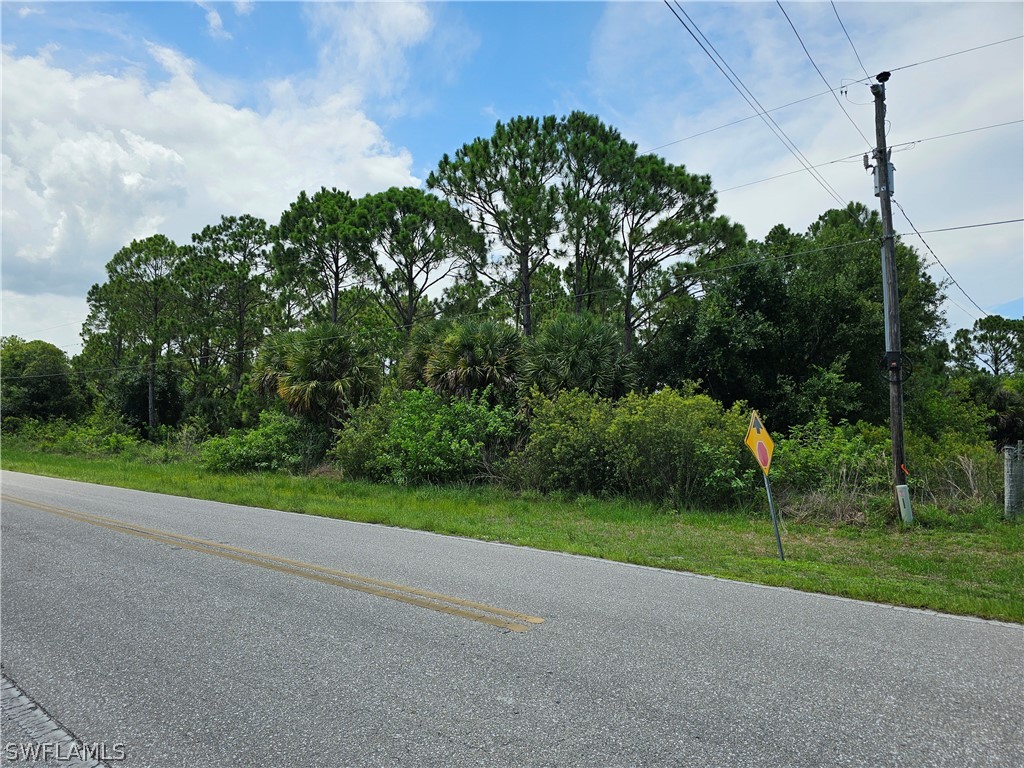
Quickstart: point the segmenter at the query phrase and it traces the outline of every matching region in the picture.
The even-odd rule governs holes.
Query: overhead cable
[[[995,128],[1024,123],[1024,119],[1010,121],[924,138],[894,144],[889,148],[896,151],[904,147],[909,148],[915,145],[930,141],[952,137]],[[802,169],[777,174],[772,176],[722,189],[715,191],[719,194],[796,174],[801,173]],[[816,164],[811,167],[818,168],[833,164],[861,159],[863,153],[859,152],[832,160]]]
[[[928,60],[888,69],[888,71],[893,72],[952,57],[1024,38],[1024,35],[1019,35],[972,48],[966,49]],[[751,120],[759,116],[755,114],[679,139],[657,146],[644,152],[646,154],[726,128]],[[774,112],[832,93],[837,90],[842,90],[845,85],[809,96],[764,111],[768,113]],[[873,75],[858,79],[844,79],[854,83],[861,83],[875,79]]]
[[[952,282],[969,301],[980,311],[986,316],[989,314],[968,294],[940,260],[935,252],[917,229],[898,200],[893,199],[903,216],[910,225],[914,232],[931,254],[936,263],[940,266]]]
[[[791,19],[779,0],[776,0],[776,4],[782,12],[804,51],[808,59],[821,79],[827,87],[830,87],[827,80],[814,60]],[[833,90],[830,92],[847,119],[860,135],[870,149],[872,144],[849,114]]]
[[[871,77],[867,71],[855,46],[839,14],[834,2],[831,2],[831,6],[840,25],[861,67],[868,79]]]
[[[845,204],[842,198],[820,174],[816,173],[797,147],[768,113],[732,69],[710,41],[701,31],[678,2],[674,3],[686,20],[681,17],[667,0],[662,0],[676,18],[734,88],[804,168],[827,193],[840,205]],[[718,57],[717,59],[701,41],[701,37]],[[726,67],[732,75],[726,72]]]

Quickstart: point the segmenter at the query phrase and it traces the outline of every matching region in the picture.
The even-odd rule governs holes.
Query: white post
[[[1010,445],[1004,446],[1004,515],[1005,519],[1012,521],[1017,519],[1021,514],[1024,503],[1024,441],[1018,441],[1016,448]]]

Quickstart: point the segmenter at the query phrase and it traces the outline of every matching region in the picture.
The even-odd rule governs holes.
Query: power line
[[[683,138],[671,141],[644,151],[642,154],[648,154],[667,147],[684,142],[689,140],[752,120],[758,117],[758,113],[747,117],[741,118],[722,125],[699,132]],[[775,112],[828,94],[829,90],[809,96],[766,110],[765,113]]]
[[[674,0],[676,6],[683,14],[692,27],[708,45],[735,80],[742,87],[741,96],[745,92],[756,105],[755,113],[759,110],[766,125],[773,130],[787,148],[792,147],[791,151],[801,164],[805,166],[822,187],[831,194],[839,205],[844,205],[843,199],[821,174],[813,170],[809,161],[777,122],[765,111],[763,106],[706,36],[682,7],[678,0]]]
[[[873,237],[835,245],[770,256],[761,256],[755,259],[733,264],[697,269],[690,272],[690,276],[699,277],[768,261],[790,258],[801,255],[814,254],[874,241]],[[987,227],[1024,222],[1024,218],[1012,219],[963,225],[919,231],[915,228],[912,232],[897,233],[897,236],[904,237],[914,234],[924,242],[922,235],[927,234]],[[137,366],[99,368],[73,372],[76,373],[94,373],[138,369],[145,367],[149,363],[143,363]],[[328,337],[326,339],[351,338],[374,334],[378,331],[367,330]],[[615,292],[621,290],[618,286],[581,293],[583,297]],[[7,381],[11,381],[35,378],[47,378],[63,374],[41,374],[35,376],[3,377]],[[459,320],[491,314],[487,309],[476,312],[459,315]],[[443,309],[425,314],[421,319],[435,319],[444,313]],[[561,301],[568,297],[560,297],[552,299],[535,301],[534,303],[540,305]],[[192,359],[201,360],[216,358],[219,354],[200,355]],[[914,227],[902,206],[897,203],[909,224]],[[937,262],[946,270],[932,249],[928,247]],[[240,350],[247,353],[257,351],[259,347]],[[238,350],[231,350],[228,354],[236,354]],[[980,311],[985,311],[975,303]]]
[[[1024,123],[1024,119],[1020,119],[966,130],[930,137],[914,140],[892,145],[892,149],[912,146],[929,141],[957,136],[1010,125]],[[782,173],[754,181],[744,183],[716,191],[719,194],[800,173],[802,169]],[[863,154],[859,152],[847,156],[816,164],[811,167],[818,168],[842,162],[849,162],[855,159],[859,159]]]
[[[834,2],[830,2],[831,6],[839,23],[842,28],[845,35],[851,46],[859,64],[864,72],[867,79],[871,77],[868,73],[852,40],[839,14]]]
[[[968,300],[985,316],[989,315],[964,289],[949,271],[939,258],[935,252],[917,229],[898,200],[893,199],[903,216],[910,225],[914,232],[930,253],[936,262],[943,270],[952,282]],[[972,225],[932,231],[949,231],[957,229],[964,229],[1008,223],[1015,223],[1010,221],[994,222],[986,224]],[[1018,219],[1017,222],[1024,221],[1024,219]]]
[[[719,194],[732,191],[754,185],[796,174],[802,173],[804,169],[799,169],[793,171],[785,172],[761,179],[737,185],[716,191]],[[818,164],[811,166],[813,168],[818,168],[823,167],[841,162],[847,162],[853,159],[862,157],[860,153],[857,154]]]
[[[1019,223],[1024,222],[1024,217],[1015,219],[1005,220],[976,224],[926,230],[920,233],[916,231],[913,233],[918,235],[961,230],[1009,224]]]
[[[743,262],[695,269],[688,273],[689,277],[699,278],[718,273],[771,261],[777,261],[803,255],[817,254],[867,243],[877,242],[877,238],[864,238],[830,246],[826,246],[781,254],[764,255]],[[82,375],[94,373],[108,373],[141,370],[148,366],[148,361],[137,365],[123,366],[115,366],[72,371],[72,375]],[[924,234],[1024,222],[1024,218],[975,224],[931,230],[924,230]],[[351,339],[378,334],[377,330],[366,329],[361,331],[343,333],[323,338],[326,340],[346,338]],[[35,379],[56,378],[67,374],[37,374],[37,375],[2,377],[7,382]],[[621,291],[618,286],[581,293],[580,296],[593,296]],[[490,315],[489,309],[459,315],[457,319],[465,319]],[[535,305],[551,304],[571,298],[570,294],[562,297],[534,301]],[[445,310],[439,309],[424,315],[420,320],[430,320],[438,318]],[[211,354],[189,358],[193,360],[208,360],[218,358],[220,354]],[[259,347],[252,347],[240,351],[246,353],[257,352]],[[920,238],[922,233],[915,229],[913,233]],[[910,233],[899,233],[898,236],[909,236]],[[231,350],[228,354],[236,354],[239,350]]]
[[[676,18],[734,88],[790,152],[812,176],[821,187],[840,205],[844,204],[842,198],[827,182],[823,177],[812,169],[810,164],[792,141],[764,109],[763,107],[732,69],[710,41],[700,30],[677,1],[675,4],[689,23],[683,20],[667,0],[662,0]],[[718,57],[713,56],[697,36],[694,30],[705,40]],[[732,73],[731,77],[723,68],[722,64]]]
[[[1024,34],[968,49],[950,53],[936,58],[888,69],[891,72],[906,69],[939,60],[1010,42],[1024,38]],[[643,154],[648,154],[655,151],[751,120],[760,115],[756,114],[733,121],[646,150]],[[765,114],[774,112],[833,93],[837,90],[842,90],[843,86],[809,96],[764,111]],[[857,79],[848,79],[853,83],[861,83],[872,80],[873,76],[869,76]]]
[[[953,52],[940,56],[897,67],[889,68],[887,71],[891,73],[911,68],[961,55],[1014,41],[1021,40],[1024,35],[1015,36],[995,41],[970,48]],[[872,80],[874,76],[870,76],[853,81],[859,83]]]
[[[968,134],[996,128],[1024,123],[1024,119],[1018,119],[939,135],[905,142],[893,145],[893,149],[912,146],[920,143]],[[799,169],[714,191],[720,194],[801,173],[805,170]],[[933,230],[926,230],[925,234],[978,227],[983,227],[1006,223],[1015,223],[1021,220],[1011,220],[1003,222],[994,222]],[[861,153],[855,153],[850,155],[814,165],[816,168],[860,158]],[[29,335],[72,325],[78,325],[82,323],[71,322],[22,333]],[[76,342],[68,345],[57,346],[59,349],[66,350],[74,348],[84,348],[84,342]],[[754,119],[755,115],[743,120]],[[921,233],[914,232],[919,238]]]
[[[995,128],[1024,123],[1024,118],[1015,120],[959,131],[921,139],[914,140],[892,145],[893,148],[900,147],[905,147],[934,140],[947,138],[971,133]]]
[[[956,56],[990,47],[997,45],[1022,39],[1024,35],[1018,35],[1012,37],[966,49],[941,56],[898,67],[890,69],[890,73],[910,68]]]
[[[826,86],[830,87],[827,80],[814,60],[792,21],[779,0],[776,0],[776,4],[782,12],[801,45],[808,59]],[[848,120],[865,142],[869,148],[872,146],[870,142],[849,114],[833,90],[829,91]]]
[[[966,315],[974,320],[980,319],[975,312],[965,307],[961,304],[955,300],[948,296],[944,296],[945,300],[959,309]]]
[[[80,325],[81,323],[77,321],[72,321],[60,324],[41,329],[37,329],[30,331],[23,332],[27,334],[41,333],[45,331],[52,330],[69,326],[74,325]]]

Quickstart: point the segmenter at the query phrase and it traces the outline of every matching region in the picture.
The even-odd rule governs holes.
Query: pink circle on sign
[[[767,448],[764,442],[758,440],[756,448],[758,459],[761,466],[766,468],[769,464],[770,458]]]

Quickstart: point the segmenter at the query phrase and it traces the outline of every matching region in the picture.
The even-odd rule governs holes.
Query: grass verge
[[[811,522],[784,522],[785,563],[778,560],[768,515],[736,512],[666,512],[654,506],[619,500],[559,500],[489,488],[406,488],[373,485],[320,476],[214,474],[188,463],[150,464],[130,459],[81,457],[33,452],[7,444],[0,459],[4,469],[129,488],[442,533],[508,543],[884,603],[1024,623],[1024,526],[1001,521],[997,507],[973,511],[968,524],[923,506],[916,511],[920,523],[911,528],[834,526]]]

